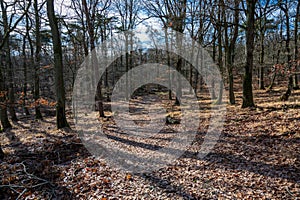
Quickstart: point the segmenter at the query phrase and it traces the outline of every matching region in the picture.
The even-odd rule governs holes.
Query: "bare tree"
[[[192,38],[197,41],[200,45],[205,46],[205,36],[210,34],[212,21],[211,23],[210,18],[210,16],[209,11],[211,6],[207,0],[195,0],[191,1],[187,1],[187,21],[186,28]],[[196,95],[197,94],[198,88],[199,73],[197,72],[193,73],[193,68],[191,64],[190,67],[190,84],[194,83],[193,87],[195,91]],[[199,89],[201,93],[202,85],[202,76],[200,76],[200,87]],[[212,95],[213,99],[215,98],[215,94],[213,89],[213,93]],[[199,57],[199,54],[195,55]],[[214,85],[214,80],[212,80],[212,81]]]
[[[40,59],[41,47],[41,36],[40,31],[41,27],[40,16],[40,9],[41,9],[38,4],[38,0],[34,0],[34,6],[35,26],[35,48],[34,67],[34,90],[35,110],[35,118],[38,119],[42,119],[42,115],[40,109],[40,105],[39,101],[40,97],[40,82],[39,73],[40,65],[41,57]],[[33,47],[34,46],[30,47],[33,48]]]
[[[218,45],[218,59],[217,63],[222,76],[223,78],[224,74],[223,60],[222,41],[222,19],[224,18],[225,14],[224,5],[225,7],[224,2],[223,0],[219,0],[218,3],[219,3],[217,13],[217,19],[214,19],[213,15],[212,17],[211,15],[211,19],[215,21],[214,24],[216,30],[217,38],[213,41],[217,41]],[[223,80],[221,80],[218,97],[215,103],[217,104],[221,104],[222,103],[223,95]],[[212,12],[212,16],[213,14],[215,12]]]
[[[4,34],[0,33],[0,62],[1,60],[0,67],[0,118],[3,131],[12,127],[8,119],[7,110],[7,104],[6,100],[7,94],[7,90],[4,77],[3,66],[5,65],[11,70],[12,70],[10,52],[10,44],[9,46],[10,33],[15,30],[17,26],[27,12],[30,5],[30,3],[26,6],[25,11],[17,20],[8,20],[7,12],[8,4],[2,0],[0,0],[0,5],[2,13],[2,17],[4,29],[3,28]],[[9,74],[11,79],[9,95],[10,99],[10,103],[14,103],[14,95],[13,86],[12,71]],[[17,120],[17,119],[13,105],[10,105],[10,111],[12,116],[12,120]],[[0,145],[0,159],[4,158],[4,153]],[[16,6],[17,1],[11,4],[10,6]],[[15,14],[12,14],[11,19],[15,18]]]
[[[299,58],[298,41],[298,35],[299,37],[298,30],[298,26],[300,15],[300,1],[298,1],[297,6],[297,7],[294,26],[294,58],[296,62]],[[294,77],[294,89],[299,89],[298,81],[298,77],[297,73]],[[296,71],[298,67],[296,64]]]
[[[290,62],[292,58],[290,47],[290,31],[289,6],[289,0],[285,0],[285,1],[282,0],[278,2],[278,4],[279,8],[283,11],[285,18],[286,35],[285,44],[285,50],[287,55],[286,58],[286,62],[288,66],[289,72],[291,69],[291,64]],[[281,96],[281,100],[286,101],[289,99],[289,95],[290,96],[293,89],[293,75],[291,74],[289,74],[288,81],[288,86],[286,92]]]
[[[224,24],[225,44],[225,54],[226,66],[228,74],[229,90],[229,99],[231,105],[235,104],[234,86],[234,82],[233,69],[234,61],[235,47],[238,36],[239,26],[239,21],[240,15],[239,17],[240,10],[239,8],[240,0],[234,0],[233,5],[234,3],[233,12],[234,13],[228,15],[224,16]],[[227,23],[230,22],[227,18],[231,18],[231,24]],[[231,30],[230,32],[228,31]]]
[[[28,109],[26,105],[27,96],[27,92],[28,74],[28,57],[26,53],[26,49],[27,39],[30,40],[30,30],[32,26],[29,19],[29,15],[27,13],[26,16],[26,28],[26,32],[23,37],[22,53],[23,61],[24,78],[23,89],[23,100],[22,98],[23,104],[22,102],[23,109],[25,114],[28,115],[30,114]]]
[[[47,0],[47,13],[49,20],[50,25],[52,34],[53,45],[54,59],[55,77],[56,99],[56,114],[57,128],[60,129],[60,128],[69,127],[69,125],[66,118],[65,109],[65,90],[63,76],[63,62],[62,49],[60,35],[59,31],[57,17],[56,19],[54,8],[54,1],[52,0]]]
[[[261,47],[259,62],[260,66],[259,67],[259,89],[263,90],[265,89],[264,78],[264,69],[265,51],[265,35],[267,28],[267,10],[269,6],[270,0],[267,0],[267,1],[263,3],[259,1],[258,4],[259,5],[258,9],[259,21],[258,28],[260,40],[260,49]]]
[[[159,19],[163,26],[166,40],[165,42],[166,44],[167,63],[169,71],[168,82],[168,87],[170,88],[172,87],[171,78],[172,78],[171,75],[170,70],[171,72],[171,59],[169,50],[170,46],[168,38],[168,32],[167,28],[169,27],[170,23],[170,19],[167,13],[167,9],[166,4],[164,4],[163,0],[150,0],[152,1],[148,1],[144,2],[144,4],[148,13],[148,15],[150,18],[154,18]],[[172,92],[169,88],[169,100],[172,100]]]
[[[96,26],[97,19],[99,13],[101,13],[107,9],[110,5],[110,1],[108,0],[101,2],[103,1],[96,0],[90,1],[82,0],[83,13],[84,13],[87,25],[87,29],[89,36],[90,49],[92,54],[96,53],[93,51],[95,48],[97,35],[97,29],[95,30],[98,26]],[[97,87],[97,91],[95,97],[96,104],[96,108],[98,109],[100,117],[105,117],[104,113],[103,102],[102,89],[102,85],[101,80],[95,80],[98,81]],[[92,66],[97,66],[98,60],[97,56],[94,55],[93,58],[93,62],[97,62]],[[94,69],[95,71],[98,69]]]
[[[13,68],[11,58],[10,36],[11,28],[8,16],[7,9],[12,5],[9,5],[5,2],[1,0],[0,2],[1,6],[3,23],[4,33],[6,34],[6,38],[4,38],[3,45],[3,51],[5,55],[5,60],[4,64],[7,72],[8,90],[8,106],[9,112],[11,116],[12,121],[16,121],[18,120],[16,114],[14,106],[15,102],[14,82],[13,73]],[[16,6],[15,2],[12,6]]]
[[[243,99],[242,108],[250,107],[254,107],[255,106],[253,96],[252,80],[253,62],[254,42],[255,37],[254,32],[255,34],[255,8],[257,1],[258,0],[246,0],[246,7],[247,5],[246,14],[246,63],[244,67],[245,71],[244,77],[243,80]]]
[[[129,52],[132,52],[133,50],[132,44],[133,36],[130,31],[131,31],[137,26],[138,22],[138,17],[139,11],[141,8],[140,0],[118,0],[113,3],[115,7],[119,17],[120,17],[120,26],[117,28],[121,31],[126,31],[125,38],[125,66],[126,72],[129,72],[125,74],[126,79],[125,80],[125,97],[128,101],[129,97],[128,91],[130,90],[130,72],[129,71],[131,66],[130,66],[132,62],[132,57]]]
[[[11,59],[10,40],[10,33],[15,30],[17,26],[27,12],[30,5],[30,2],[27,6],[24,2],[24,11],[15,21],[11,19],[15,19],[16,13],[12,13],[9,17],[8,14],[8,9],[10,8],[14,9],[17,5],[18,2],[16,1],[9,4],[5,1],[1,0],[0,5],[2,13],[3,32],[4,32],[1,36],[0,46],[1,52],[1,64],[5,68],[1,67],[0,72],[0,86],[1,96],[1,119],[2,127],[4,130],[11,127],[11,125],[8,119],[7,110],[7,96],[9,100],[9,109],[12,120],[16,121],[17,119],[14,107],[15,100],[14,95],[14,83]],[[7,87],[7,83],[5,79],[5,74],[4,69],[6,69],[8,80],[8,89]]]

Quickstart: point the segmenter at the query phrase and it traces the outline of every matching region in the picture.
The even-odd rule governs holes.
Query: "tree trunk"
[[[40,24],[40,20],[38,4],[38,0],[34,0],[35,21],[35,31],[36,43],[36,47],[34,63],[34,90],[35,110],[35,118],[37,119],[41,119],[43,118],[40,110],[40,105],[39,101],[40,97],[40,83],[39,76],[40,60],[41,45]]]
[[[172,93],[171,86],[172,88],[171,77],[171,61],[169,49],[169,45],[168,34],[167,26],[164,27],[164,32],[166,40],[165,39],[166,43],[166,49],[167,47],[166,51],[167,50],[166,52],[167,56],[168,72],[169,73],[168,78],[168,88],[169,86],[168,94],[169,100],[172,100]]]
[[[254,107],[255,106],[253,98],[252,79],[253,61],[254,41],[254,37],[255,37],[254,33],[255,25],[254,27],[255,21],[255,5],[257,1],[258,0],[247,0],[246,3],[247,3],[247,7],[246,34],[246,59],[245,72],[243,82],[243,99],[242,108],[250,107]]]
[[[275,78],[276,80],[277,72],[275,68],[274,72],[271,82],[267,89],[267,93],[268,92],[272,90],[275,83]],[[276,64],[279,64],[280,55],[281,51],[280,49],[282,48],[282,42],[280,42],[280,46],[278,50],[277,51],[276,60]],[[280,29],[280,36],[282,36],[282,26]]]
[[[0,116],[2,127],[3,131],[4,130],[8,129],[12,127],[9,121],[7,113],[7,107],[6,96],[6,92],[5,85],[2,72],[2,66],[0,66],[0,103],[1,101],[0,108]]]
[[[235,104],[234,85],[233,66],[234,62],[234,53],[236,41],[238,36],[239,16],[239,0],[235,0],[234,13],[234,26],[233,35],[231,39],[229,41],[228,30],[228,24],[227,22],[225,13],[223,14],[224,18],[225,36],[225,43],[226,63],[226,67],[228,72],[229,92],[229,100],[231,105],[233,105]]]
[[[264,63],[264,31],[261,35],[261,50],[260,61],[259,76],[259,89],[263,90],[265,89],[264,82],[264,65],[263,67]]]
[[[29,33],[28,22],[29,24],[28,17],[27,15],[26,17],[26,34],[23,38],[23,44],[22,48],[23,58],[23,62],[24,78],[23,91],[22,100],[22,104],[25,115],[30,115],[28,108],[26,107],[27,91],[27,63],[26,46],[26,38]]]
[[[232,61],[230,61],[227,63],[228,67],[227,65],[228,73],[229,89],[229,100],[231,105],[234,105],[235,103],[234,86],[234,82],[233,69],[233,65]],[[227,59],[232,59],[231,50],[228,50],[231,52],[228,52]]]
[[[17,118],[14,106],[15,102],[14,92],[13,77],[13,72],[11,60],[10,41],[10,30],[7,13],[6,7],[4,5],[3,1],[1,1],[2,16],[3,22],[4,33],[7,33],[4,43],[3,47],[5,54],[5,68],[7,69],[8,81],[8,107],[11,117],[12,121],[17,121]]]
[[[299,55],[298,48],[298,26],[300,11],[300,2],[298,1],[296,16],[295,20],[294,37],[295,37],[294,40],[294,58],[296,62],[299,58],[298,55],[299,57],[298,53]],[[294,89],[299,89],[298,81],[298,77],[297,73],[294,77],[294,86],[293,84]],[[296,68],[295,70],[297,71],[298,66],[296,63]]]
[[[88,2],[86,0],[82,0],[82,4],[85,17],[86,17],[87,29],[89,36],[89,40],[91,52],[89,52],[93,54],[96,52],[93,52],[95,48],[95,28],[94,21],[95,13],[92,13],[95,11],[91,11],[88,6]],[[96,83],[97,84],[97,88],[95,97],[96,105],[96,110],[100,111],[99,112],[99,116],[101,117],[105,117],[104,113],[103,104],[102,85],[101,80],[94,80],[93,79],[92,84]],[[98,69],[94,68],[94,66],[98,66],[98,62],[97,56],[92,55],[93,59],[94,57],[93,61],[97,62],[95,65],[92,65],[93,67],[94,72],[97,73]],[[94,88],[94,84],[92,87]]]
[[[265,90],[265,83],[264,79],[265,71],[264,67],[265,51],[265,44],[264,46],[265,35],[267,28],[267,19],[266,15],[268,6],[269,6],[270,0],[267,0],[264,6],[265,7],[259,7],[259,11],[261,19],[259,20],[260,38],[260,44],[261,48],[259,62],[260,63],[259,70],[259,89],[264,90]]]
[[[181,57],[179,56],[176,58],[178,59],[176,65],[176,69],[178,73],[177,74],[177,78],[178,84],[176,90],[176,96],[175,105],[180,105],[181,100],[182,96],[182,86],[181,79],[180,75],[181,76],[179,72],[181,71],[181,68],[183,64],[183,61]]]
[[[65,111],[65,92],[63,76],[63,67],[62,52],[61,41],[59,32],[57,19],[55,15],[54,8],[54,4],[53,0],[47,0],[47,12],[51,29],[53,42],[54,59],[55,75],[56,100],[56,109],[57,127],[58,129],[66,127],[69,127],[69,125],[66,118]]]
[[[7,113],[7,101],[6,103],[7,95],[7,91],[5,86],[5,82],[4,75],[2,70],[5,69],[4,66],[1,65],[0,68],[0,118],[2,126],[2,130],[4,130],[8,129],[12,127],[9,121]],[[0,42],[1,40],[3,44],[7,41],[3,41],[9,39],[7,38],[8,37],[4,38],[1,32],[0,34]],[[3,56],[3,51],[0,51],[1,55],[0,55],[1,60],[0,64],[4,63],[1,61],[5,60],[4,54]],[[5,10],[4,3],[5,2],[1,1],[0,0],[2,12],[3,11]]]
[[[5,154],[4,153],[1,146],[0,147],[0,159],[3,159]]]
[[[291,63],[290,63],[292,56],[291,57],[290,46],[290,31],[289,14],[288,5],[286,4],[284,5],[280,3],[279,5],[281,9],[284,13],[285,14],[286,26],[286,47],[287,59],[287,63],[289,71],[291,71]],[[289,97],[290,96],[293,89],[293,75],[291,74],[289,74],[288,82],[288,86],[286,92],[282,95],[280,99],[283,101],[288,101]]]
[[[222,78],[223,76],[223,63],[222,59],[223,55],[222,50],[222,36],[221,19],[221,14],[222,12],[221,5],[219,6],[218,15],[217,29],[218,37],[217,36],[218,44],[218,61],[219,69],[221,73]],[[223,93],[223,80],[221,80],[220,83],[219,94],[217,99],[215,103],[218,105],[222,103]],[[222,0],[222,4],[224,3]],[[223,5],[222,7],[224,7]]]
[[[216,63],[216,29],[214,29],[213,35],[212,46],[213,44],[212,51],[212,58],[214,63]],[[215,92],[215,80],[213,76],[212,79],[212,99],[216,99],[217,98]]]
[[[13,69],[11,61],[10,50],[9,44],[7,44],[7,54],[6,58],[7,62],[6,62],[8,69],[7,68],[8,72],[9,83],[8,86],[8,101],[9,99],[8,105],[9,111],[11,118],[12,121],[18,121],[18,119],[16,115],[15,106],[15,99],[14,82],[13,73]]]

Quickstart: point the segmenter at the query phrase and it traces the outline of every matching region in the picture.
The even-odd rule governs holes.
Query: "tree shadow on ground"
[[[299,165],[293,166],[295,165],[279,164],[277,165],[264,163],[263,161],[251,161],[251,153],[246,157],[225,153],[215,152],[211,152],[204,158],[202,160],[215,163],[220,167],[235,170],[244,170],[265,176],[273,178],[277,178],[286,179],[292,182],[300,183],[300,155],[295,155]],[[259,136],[261,137],[250,138],[252,137],[246,139],[247,144],[251,146],[260,146],[275,143],[276,140],[282,142],[276,143],[283,145],[291,146],[292,145],[296,145],[300,143],[300,139],[294,139],[274,138],[270,137],[268,143],[262,141],[266,140],[266,136]],[[149,144],[130,140],[115,136],[108,136],[109,139],[129,145],[149,150],[156,151],[164,147],[154,144]],[[197,159],[197,153],[192,151],[186,151],[182,158],[186,158]],[[256,153],[264,150],[256,149]],[[272,152],[266,152],[271,155],[272,155]],[[250,152],[245,152],[246,155]],[[279,152],[274,152],[275,155]],[[226,140],[225,142],[231,142]]]
[[[13,152],[6,155],[4,159],[0,161],[1,172],[0,199],[24,199],[29,196],[39,199],[74,199],[73,194],[65,187],[60,185],[61,175],[60,166],[66,165],[70,164],[73,160],[86,158],[90,155],[84,146],[77,141],[76,136],[69,135],[61,136],[50,135],[44,132],[46,136],[41,142],[29,144],[20,141],[13,131],[7,131],[8,138],[12,138],[9,144],[2,146],[6,148],[14,148]]]

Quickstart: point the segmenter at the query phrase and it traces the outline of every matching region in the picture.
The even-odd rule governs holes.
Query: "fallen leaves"
[[[63,130],[55,130],[55,119],[51,117],[45,117],[45,121],[36,121],[32,119],[20,120],[11,131],[0,135],[0,141],[6,155],[4,161],[0,163],[0,199],[18,198],[23,199],[95,199],[99,200],[124,199],[295,199],[300,198],[300,133],[299,128],[300,116],[299,107],[291,106],[283,112],[280,102],[266,103],[273,100],[270,97],[259,100],[260,110],[243,110],[236,106],[228,106],[228,112],[224,129],[219,141],[211,153],[203,159],[199,159],[195,156],[201,144],[204,134],[198,133],[196,140],[182,157],[165,167],[152,173],[142,174],[133,174],[117,170],[103,159],[94,157],[89,154],[78,137],[77,133]],[[103,129],[112,136],[116,136],[114,124],[110,118],[105,121]],[[200,128],[206,131],[209,121],[209,113],[205,113],[205,118]],[[162,145],[165,140],[160,132],[160,141]],[[152,136],[148,141],[153,142],[159,140]],[[137,141],[131,141],[127,146],[131,146]],[[125,134],[120,136],[127,139],[131,139]],[[149,144],[145,144],[145,148],[149,148]],[[173,124],[169,126],[177,126]]]

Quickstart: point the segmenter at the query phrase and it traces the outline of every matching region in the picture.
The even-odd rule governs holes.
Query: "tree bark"
[[[294,37],[295,37],[294,40],[294,55],[295,63],[299,59],[298,42],[298,26],[300,11],[300,2],[298,1],[297,9],[296,14],[295,20]],[[294,89],[299,89],[298,81],[298,77],[297,73],[294,77]],[[296,64],[296,69],[295,69],[297,72],[298,65]]]
[[[89,9],[88,4],[89,3],[85,0],[82,0],[83,11],[86,18],[87,28],[87,29],[89,36],[90,49],[91,51],[90,53],[92,54],[93,60],[92,62],[97,62],[91,66],[93,66],[93,69],[96,74],[97,73],[97,69],[94,68],[94,66],[98,66],[98,59],[94,52],[95,46],[95,25],[94,23],[96,15],[96,11],[94,8],[93,10]],[[101,117],[105,117],[103,103],[102,87],[102,83],[101,80],[95,80],[91,82],[93,83],[92,84],[96,83],[97,84],[97,88],[95,97],[96,105],[95,104],[96,110],[100,111],[99,112],[99,116]],[[91,7],[95,8],[97,1],[96,1],[94,5]],[[94,89],[94,84],[93,87]]]
[[[51,29],[52,35],[53,44],[54,58],[55,77],[56,99],[56,109],[57,127],[58,129],[66,127],[69,127],[69,125],[66,118],[65,111],[65,92],[63,76],[63,63],[61,41],[59,32],[57,19],[55,15],[54,8],[54,4],[53,0],[47,0],[47,12]]]
[[[26,107],[27,91],[27,63],[26,46],[26,39],[29,33],[29,29],[28,25],[29,23],[28,16],[26,16],[26,34],[23,38],[22,55],[23,53],[23,62],[24,78],[23,91],[22,100],[22,104],[25,115],[30,115],[28,108]]]
[[[229,100],[231,105],[235,105],[234,84],[233,68],[234,62],[234,57],[235,47],[236,41],[238,37],[239,25],[239,0],[235,0],[234,5],[234,20],[233,25],[234,23],[233,35],[229,42],[228,33],[228,24],[226,20],[227,19],[224,19],[225,23],[225,45],[226,61],[226,65],[228,73],[229,89]]]
[[[43,119],[40,109],[40,105],[39,101],[40,97],[40,81],[39,76],[40,60],[41,60],[40,56],[41,48],[41,43],[40,26],[40,18],[38,4],[38,0],[34,0],[34,4],[35,20],[35,29],[36,47],[35,51],[34,68],[34,90],[35,110],[35,118],[38,119]]]
[[[288,67],[289,71],[291,71],[291,63],[290,63],[292,56],[291,57],[290,46],[290,28],[289,15],[289,11],[287,3],[287,1],[284,5],[281,1],[279,4],[280,9],[284,12],[285,16],[286,24],[286,47],[285,45],[287,56],[287,60],[286,60]],[[289,97],[290,96],[293,89],[293,77],[292,73],[290,73],[288,79],[288,84],[286,92],[282,95],[280,99],[283,101],[288,101]]]
[[[259,89],[263,90],[265,89],[264,82],[264,59],[265,51],[264,42],[265,38],[266,24],[266,18],[265,9],[260,8],[260,15],[263,15],[262,19],[259,20],[260,24],[260,44],[261,48],[260,57],[259,64],[260,62],[259,71]]]
[[[8,107],[11,118],[12,121],[16,121],[18,120],[16,114],[14,106],[15,102],[14,92],[13,75],[13,70],[11,61],[10,40],[10,30],[7,13],[7,9],[4,5],[4,3],[2,0],[1,3],[2,15],[3,23],[4,33],[6,33],[6,37],[7,36],[3,42],[4,43],[3,47],[5,55],[5,68],[7,69],[8,81]]]
[[[259,89],[263,90],[265,89],[264,82],[264,55],[265,54],[264,50],[265,52],[264,47],[264,33],[265,32],[261,33],[261,50],[260,61],[259,76]]]
[[[0,117],[2,126],[2,130],[4,130],[8,129],[12,127],[9,121],[7,111],[7,100],[6,102],[7,96],[7,89],[5,83],[4,74],[2,70],[6,68],[1,64],[3,63],[2,60],[5,60],[5,56],[3,51],[1,51],[1,57],[0,76]],[[5,32],[3,36],[1,32],[0,35],[2,43],[1,49],[5,46],[6,42],[9,38],[8,37],[9,32]],[[6,12],[5,11],[4,1],[2,0],[0,1],[2,12]],[[5,21],[5,19],[2,20]],[[3,15],[2,16],[3,18]]]
[[[253,98],[252,78],[253,62],[254,41],[255,34],[254,36],[255,30],[254,32],[255,26],[254,27],[255,21],[255,6],[257,2],[257,0],[248,0],[246,1],[247,7],[247,13],[246,18],[247,16],[246,25],[246,63],[245,68],[244,66],[245,72],[243,82],[243,99],[242,108],[250,107],[254,107],[255,106]]]
[[[264,2],[264,6],[260,4],[259,11],[259,15],[260,19],[259,20],[260,38],[260,44],[261,48],[259,62],[260,63],[259,70],[259,89],[264,90],[265,90],[265,82],[264,78],[265,72],[264,64],[265,56],[265,43],[264,45],[265,39],[265,34],[267,30],[267,14],[267,10],[269,6],[270,0],[268,0]]]
[[[3,151],[1,145],[0,147],[0,159],[3,159],[5,155]]]
[[[219,69],[221,73],[222,78],[224,74],[223,69],[223,63],[222,56],[223,58],[222,45],[222,30],[221,23],[222,17],[224,13],[222,14],[222,6],[224,9],[224,4],[223,0],[221,0],[220,3],[218,11],[218,16],[217,23],[216,27],[218,36],[217,35],[218,45],[218,61]],[[215,103],[218,105],[222,103],[223,95],[223,80],[224,79],[220,80],[220,84],[219,93],[218,97]]]

